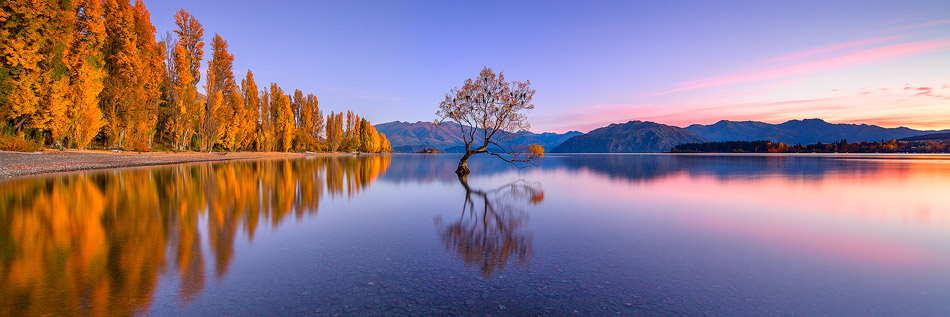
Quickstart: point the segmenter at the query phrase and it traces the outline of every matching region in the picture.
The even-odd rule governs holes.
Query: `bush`
[[[8,151],[25,152],[34,152],[42,150],[43,148],[40,144],[30,141],[24,139],[19,137],[4,134],[0,134],[0,150]]]

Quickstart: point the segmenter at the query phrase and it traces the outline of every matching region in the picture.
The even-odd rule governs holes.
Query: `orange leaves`
[[[545,150],[544,149],[541,145],[537,144],[533,144],[529,146],[529,153],[533,156],[540,158],[543,158]]]
[[[200,80],[200,62],[203,56],[203,48],[204,44],[203,39],[203,26],[199,23],[195,17],[183,9],[181,9],[175,15],[175,22],[178,29],[174,31],[178,36],[180,46],[181,44],[188,53],[188,56],[191,61],[189,69],[196,83]]]

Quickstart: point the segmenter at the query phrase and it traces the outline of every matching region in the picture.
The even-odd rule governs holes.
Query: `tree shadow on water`
[[[479,269],[483,276],[489,279],[495,272],[501,273],[509,261],[515,261],[520,265],[526,265],[533,255],[533,234],[525,231],[529,216],[524,208],[526,204],[537,204],[543,202],[544,194],[540,183],[517,180],[500,187],[489,190],[473,189],[464,177],[460,177],[459,180],[466,193],[460,217],[454,221],[446,222],[438,215],[435,220],[435,225],[440,238],[447,250],[454,252],[467,266]]]

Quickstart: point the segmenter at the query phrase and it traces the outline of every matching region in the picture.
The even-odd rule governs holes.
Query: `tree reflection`
[[[127,315],[143,312],[148,307],[160,273],[175,270],[180,279],[179,299],[187,302],[199,294],[206,281],[206,257],[212,257],[216,278],[224,277],[233,258],[235,238],[243,233],[251,240],[262,221],[276,228],[288,215],[295,214],[297,218],[316,214],[322,195],[352,197],[386,172],[390,161],[389,156],[323,157],[294,160],[273,160],[184,165],[157,168],[85,173],[57,177],[20,179],[0,183],[0,316],[21,315]],[[203,244],[211,248],[207,253],[202,250]]]
[[[524,232],[528,219],[528,215],[523,208],[525,204],[537,204],[543,201],[544,193],[539,183],[519,180],[491,190],[480,190],[471,188],[465,178],[460,176],[459,181],[465,190],[465,199],[459,219],[451,223],[445,223],[440,216],[434,220],[439,235],[447,250],[453,251],[469,266],[476,267],[487,278],[492,276],[496,271],[500,273],[510,260],[515,260],[520,265],[525,265],[533,254],[532,240],[534,235]]]

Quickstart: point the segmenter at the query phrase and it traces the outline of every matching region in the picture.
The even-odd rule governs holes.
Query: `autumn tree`
[[[338,150],[343,140],[343,120],[342,113],[336,113],[332,112],[326,119],[326,135],[327,151],[334,152]]]
[[[105,35],[102,3],[98,0],[79,0],[75,8],[76,15],[75,24],[76,36],[71,43],[66,58],[66,64],[69,69],[71,78],[68,92],[68,99],[72,105],[68,110],[70,141],[80,150],[85,149],[96,135],[103,124],[102,115],[99,106],[99,95],[103,87],[102,81],[105,76],[103,55],[102,50]]]
[[[172,126],[172,133],[174,148],[178,150],[185,150],[190,143],[191,138],[194,132],[194,123],[197,119],[198,113],[198,107],[197,92],[194,85],[195,80],[190,70],[191,62],[188,51],[184,46],[179,44],[174,50],[176,64],[174,86],[173,90],[176,97],[171,110],[169,121]]]
[[[0,4],[0,119],[20,137],[24,137],[27,129],[35,132],[50,131],[54,142],[60,141],[67,129],[68,120],[66,115],[68,104],[67,92],[70,81],[70,76],[65,61],[69,44],[73,39],[75,14],[70,3],[61,1],[5,1]]]
[[[150,15],[141,0],[136,0],[133,9],[134,27],[136,38],[137,55],[135,69],[138,74],[138,83],[133,87],[135,100],[131,106],[129,118],[130,122],[126,124],[129,128],[130,134],[131,147],[139,150],[150,149],[155,135],[159,112],[159,105],[161,94],[160,88],[163,82],[163,66],[162,62],[165,52],[164,46],[158,44],[155,40],[155,29],[150,20]]]
[[[175,104],[179,109],[172,111],[182,116],[176,116],[174,124],[177,128],[181,128],[176,143],[179,150],[186,150],[191,142],[191,138],[201,126],[204,121],[204,109],[197,97],[197,85],[200,79],[200,64],[203,57],[203,49],[204,45],[203,38],[203,27],[194,16],[182,9],[175,14],[175,23],[178,29],[174,31],[178,38],[175,50],[175,71],[177,80],[175,84],[176,90],[176,99]],[[183,83],[181,79],[189,79]]]
[[[514,165],[538,163],[543,154],[531,150],[527,147],[509,144],[514,137],[530,128],[525,112],[532,110],[534,106],[531,102],[535,91],[530,86],[530,81],[520,82],[509,82],[505,80],[503,73],[496,74],[486,66],[475,79],[467,79],[461,88],[456,87],[450,90],[440,104],[436,122],[437,125],[449,120],[459,124],[461,136],[465,145],[465,152],[458,165],[456,172],[460,177],[464,177],[470,172],[466,163],[473,154],[488,153]]]
[[[359,136],[359,150],[363,152],[374,153],[379,152],[380,142],[379,135],[374,127],[370,123],[369,121],[364,118],[360,120]]]
[[[243,92],[244,112],[243,120],[236,121],[234,124],[241,127],[235,134],[235,142],[238,148],[244,148],[248,145],[255,135],[257,130],[259,130],[259,122],[261,117],[260,112],[261,103],[258,88],[254,79],[252,71],[248,70],[245,77],[241,83],[241,91]]]
[[[345,129],[340,146],[340,150],[346,152],[358,151],[360,147],[360,140],[359,136],[360,132],[360,117],[351,111],[346,111],[345,124]]]
[[[385,153],[391,153],[393,150],[390,142],[384,133],[380,133],[380,151],[378,152]]]
[[[25,125],[38,111],[43,72],[42,66],[43,56],[41,52],[47,42],[42,36],[48,26],[44,23],[52,12],[47,2],[41,2],[25,0],[13,0],[0,3],[0,43],[0,65],[0,114],[5,124],[12,128],[18,136],[22,136]]]
[[[41,49],[40,53],[43,57],[41,64],[41,84],[39,113],[30,121],[30,126],[38,131],[48,131],[50,143],[62,148],[62,141],[68,131],[68,122],[67,111],[70,103],[67,96],[70,79],[68,68],[65,62],[69,44],[75,39],[75,15],[72,3],[60,1],[42,1],[48,5],[45,10],[49,14],[42,35],[47,42]]]
[[[205,105],[203,123],[200,129],[200,147],[202,151],[211,151],[223,131],[222,124],[230,122],[236,102],[234,95],[237,89],[233,74],[232,67],[234,56],[227,51],[228,44],[219,34],[215,34],[212,43],[212,56],[208,64],[205,89],[208,99]],[[226,148],[233,148],[233,139],[227,139]]]
[[[295,124],[292,111],[290,97],[284,94],[282,90],[274,84],[272,84],[271,96],[272,100],[272,105],[274,113],[274,120],[275,136],[277,136],[277,144],[281,151],[287,152],[290,149],[295,131]]]
[[[175,143],[173,135],[174,127],[172,116],[178,97],[175,89],[177,76],[175,59],[176,55],[175,51],[178,44],[177,40],[169,30],[161,38],[160,44],[163,48],[163,69],[162,96],[160,100],[158,122],[160,139],[166,142],[170,147],[175,148]]]
[[[322,113],[319,108],[317,96],[309,94],[297,101],[297,93],[295,92],[295,103],[297,107],[298,124],[296,141],[300,150],[315,151],[322,150],[322,145],[320,141],[320,136],[324,128],[324,122]]]
[[[203,56],[203,46],[204,48],[203,35],[204,31],[203,26],[199,23],[195,17],[183,9],[180,9],[175,15],[175,22],[178,29],[174,31],[177,35],[179,44],[186,50],[187,55],[191,62],[189,69],[196,85],[200,80],[200,62]]]
[[[139,56],[135,26],[135,20],[132,7],[127,1],[113,0],[105,0],[105,19],[106,41],[104,49],[107,75],[101,97],[101,104],[106,120],[105,130],[109,146],[115,148],[122,147],[133,109],[139,101],[138,88],[141,75],[138,71]]]
[[[274,147],[274,119],[271,104],[270,95],[266,88],[264,89],[260,104],[261,106],[259,112],[261,116],[261,123],[258,132],[258,151],[272,151]]]

